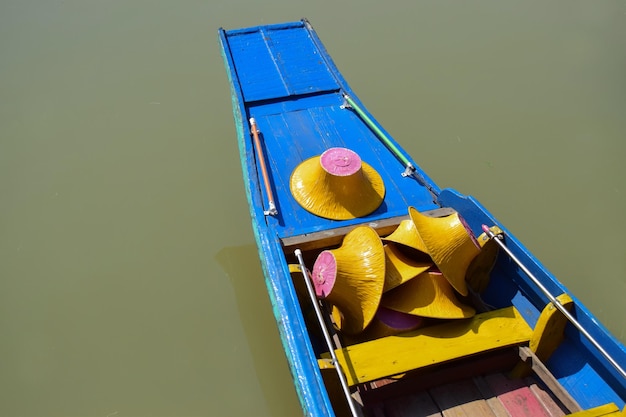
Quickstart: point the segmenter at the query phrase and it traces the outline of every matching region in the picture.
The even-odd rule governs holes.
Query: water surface
[[[227,80],[216,39],[217,29],[309,18],[356,93],[385,127],[407,149],[441,187],[452,187],[477,197],[555,273],[620,340],[625,340],[626,249],[624,245],[626,201],[624,164],[626,124],[626,3],[610,2],[390,2],[192,1],[6,1],[0,3],[0,358],[0,416],[288,416],[300,413],[262,280],[243,189]]]

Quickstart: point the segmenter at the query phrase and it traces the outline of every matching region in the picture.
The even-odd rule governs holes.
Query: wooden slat
[[[547,410],[551,417],[562,417],[566,414],[549,392],[536,383],[533,378],[527,378],[526,381],[531,391],[540,402],[546,410]]]
[[[348,384],[353,385],[371,381],[459,358],[487,351],[528,342],[532,334],[531,329],[514,306],[477,315],[470,319],[450,321],[444,324],[424,328],[397,336],[391,336],[351,346],[336,351],[338,359],[346,373]],[[327,359],[330,354],[323,354]]]
[[[281,240],[286,252],[292,252],[296,247],[304,251],[330,247],[340,244],[344,236],[351,230],[358,226],[363,225],[374,228],[380,236],[386,236],[392,233],[401,221],[408,218],[408,211],[407,214],[402,216],[393,217],[376,221],[366,221],[362,223],[310,233],[286,237],[282,238]],[[423,212],[422,214],[432,217],[440,217],[452,214],[454,211],[448,207]]]
[[[494,393],[513,417],[551,417],[547,411],[522,380],[518,379],[509,379],[501,374],[493,374],[485,377],[486,382]]]
[[[477,375],[505,371],[511,369],[518,360],[517,349],[501,349],[493,352],[489,352],[425,368],[405,374],[402,378],[396,379],[387,378],[359,386],[364,402],[369,405],[417,392],[464,379],[472,378]],[[508,414],[502,417],[509,417]]]
[[[577,402],[552,374],[547,368],[527,346],[520,346],[518,350],[520,357],[532,370],[535,374],[540,379],[565,407],[570,412],[576,412],[581,410],[580,406]]]
[[[504,406],[489,387],[487,383],[482,376],[479,376],[472,379],[488,405],[491,409],[494,414],[498,417],[511,417],[509,413]]]
[[[385,219],[374,222],[368,222],[310,233],[298,235],[282,238],[281,240],[286,252],[291,252],[296,248],[306,251],[335,246],[340,244],[344,236],[355,227],[364,225],[374,228],[380,236],[385,236],[393,232],[402,220],[408,218],[408,213],[406,216],[402,216]]]
[[[501,417],[524,417],[535,416],[564,417],[565,413],[559,406],[554,398],[541,388],[533,377],[513,379],[506,377],[504,373],[497,372],[484,376],[480,375],[442,384],[436,384],[423,391],[419,389],[410,393],[395,392],[395,394],[384,399],[380,398],[374,403],[364,401],[369,415],[374,417],[411,416],[472,417],[476,416]],[[620,411],[613,403],[593,410],[586,410],[584,414],[574,414],[582,417],[607,416],[619,416]],[[384,386],[383,389],[396,384],[392,383]],[[378,391],[380,387],[373,390]]]
[[[497,417],[497,416],[486,402],[476,386],[471,380],[466,380],[450,384],[435,388],[429,391],[434,400],[441,410],[444,417],[468,416]]]

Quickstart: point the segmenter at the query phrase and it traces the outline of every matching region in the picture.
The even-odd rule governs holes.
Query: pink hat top
[[[325,151],[320,157],[321,166],[330,174],[338,176],[349,176],[354,174],[361,169],[361,160],[358,154],[351,150],[346,148],[340,148],[331,148]]]
[[[315,262],[311,276],[314,284],[316,295],[321,298],[325,298],[331,292],[334,285],[337,274],[337,264],[334,255],[329,251],[322,251]]]

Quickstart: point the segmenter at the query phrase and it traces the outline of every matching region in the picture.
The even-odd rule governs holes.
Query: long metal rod
[[[331,358],[332,363],[336,370],[339,377],[344,394],[348,402],[351,412],[354,417],[358,417],[361,415],[357,410],[350,392],[346,377],[336,355],[331,336],[326,326],[324,318],[310,278],[303,259],[302,253],[300,249],[296,249],[294,252],[298,260],[302,274],[303,274],[307,289],[315,311],[318,321],[323,333]]]
[[[512,252],[502,241],[500,237],[492,232],[487,225],[482,225],[483,231],[500,246],[517,265],[518,265],[549,299],[554,306],[584,335],[611,364],[621,375],[622,377],[626,379],[626,372],[620,365],[600,344],[571,314],[549,291],[516,256]]]
[[[258,133],[258,129],[254,118],[250,118],[249,122],[250,122],[251,131],[254,139],[254,143],[257,153],[263,179],[264,184],[268,198],[268,210],[263,211],[265,215],[274,215],[278,214],[275,204],[275,202],[269,179],[265,162],[265,158],[262,149]]]
[[[400,159],[405,166],[410,167],[414,170],[415,169],[409,160],[400,150],[380,129],[354,101],[349,95],[345,94],[343,96],[348,105],[356,112],[359,116],[377,135],[394,154],[398,159]]]
[[[427,188],[436,200],[437,195],[432,186],[417,171],[415,167],[399,147],[395,145],[393,141],[381,130],[365,112],[350,96],[344,93],[343,97],[346,103],[342,108],[352,108],[357,114],[395,156],[405,165],[405,169],[401,176],[405,177],[412,176],[420,183]]]

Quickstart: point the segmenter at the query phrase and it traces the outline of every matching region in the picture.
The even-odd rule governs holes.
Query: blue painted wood
[[[245,188],[250,210],[251,220],[269,296],[281,339],[293,378],[295,388],[305,415],[316,416],[333,416],[334,413],[320,373],[310,339],[306,337],[307,329],[291,283],[280,244],[273,229],[266,224],[263,209],[264,198],[257,173],[254,149],[252,148],[251,133],[247,121],[249,117],[243,97],[235,65],[230,52],[226,31],[219,29],[219,37],[224,61],[231,88],[233,112],[237,134]],[[234,35],[254,33],[256,28],[228,32]]]
[[[238,77],[243,96],[247,102],[291,96],[308,94],[328,90],[337,90],[339,87],[320,54],[308,31],[296,29],[302,28],[303,24],[296,24],[291,27],[282,25],[259,28],[255,31],[229,36],[228,40],[233,61],[238,73]]]
[[[626,395],[626,383],[589,342],[571,324],[566,327],[567,338],[552,356],[548,364],[557,378],[573,395],[582,407],[589,408],[612,402],[623,408]],[[473,227],[475,233],[479,233],[478,224],[498,224],[505,233],[507,246],[546,287],[555,296],[568,292],[574,301],[573,315],[584,328],[621,364],[626,364],[626,348],[601,324],[575,295],[571,294],[565,286],[545,268],[535,256],[530,252],[474,198],[462,195],[454,190],[446,189],[441,192],[439,200],[443,205],[455,208]],[[483,296],[487,303],[498,306],[514,304],[530,325],[534,326],[542,309],[549,301],[521,270],[507,257],[500,256],[492,274],[491,284]]]
[[[343,101],[339,93],[334,93],[330,97],[326,96],[322,99],[304,99],[311,104],[305,109],[282,112],[282,104],[269,104],[250,108],[250,116],[254,117],[259,127],[271,168],[273,188],[275,192],[279,214],[276,219],[268,219],[277,230],[280,237],[286,237],[350,224],[350,222],[329,221],[314,215],[301,208],[291,195],[289,184],[291,174],[298,165],[309,158],[319,155],[330,147],[345,147],[357,151],[364,162],[372,166],[382,177],[388,190],[384,202],[378,210],[366,217],[374,221],[385,218],[407,214],[409,205],[413,205],[423,210],[429,210],[437,207],[427,189],[411,178],[402,177],[403,167],[358,117],[351,110],[341,109]],[[362,222],[362,219],[356,219],[352,223]],[[286,217],[281,213],[289,213]],[[402,194],[396,191],[402,189]]]
[[[234,116],[245,186],[253,228],[269,295],[297,392],[306,415],[331,417],[334,413],[317,365],[316,341],[310,336],[288,271],[286,257],[280,239],[340,227],[372,222],[407,214],[409,205],[421,211],[450,206],[460,213],[476,235],[480,235],[482,224],[499,225],[505,232],[507,246],[555,296],[568,291],[492,214],[471,196],[465,196],[451,189],[441,190],[413,160],[409,159],[425,183],[401,176],[404,167],[354,111],[344,108],[343,94],[348,93],[380,130],[390,137],[359,100],[344,79],[307,21],[219,31],[223,57],[231,86]],[[289,185],[290,174],[303,161],[337,145],[357,151],[362,159],[378,171],[386,185],[385,200],[378,210],[363,218],[343,221],[322,219],[301,208],[291,195]],[[567,325],[565,340],[546,365],[584,408],[612,402],[623,408],[626,397],[626,382],[573,327]],[[532,327],[548,300],[507,256],[499,256],[483,298],[487,303],[496,307],[515,306]],[[619,363],[626,364],[626,348],[602,326],[580,301],[570,294],[575,302],[573,314]],[[257,120],[279,215],[267,218],[263,212],[267,199],[258,166],[248,123],[250,116]]]

